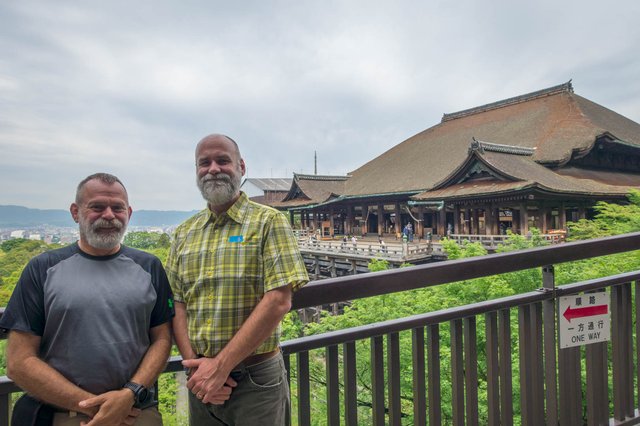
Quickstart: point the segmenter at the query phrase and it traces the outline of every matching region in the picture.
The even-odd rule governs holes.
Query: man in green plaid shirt
[[[284,363],[279,348],[279,324],[291,307],[291,293],[309,281],[296,239],[285,216],[274,209],[252,202],[238,189],[246,168],[236,143],[227,136],[214,134],[201,139],[196,148],[196,168],[198,186],[209,207],[187,220],[176,229],[166,267],[174,295],[176,315],[173,322],[175,339],[189,373],[187,386],[190,390],[190,422],[191,426],[222,425],[284,425],[288,416],[289,392]]]

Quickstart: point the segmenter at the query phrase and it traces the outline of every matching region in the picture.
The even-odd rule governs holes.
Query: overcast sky
[[[314,173],[314,150],[319,174],[346,174],[411,136],[438,123],[445,114],[560,84],[572,79],[576,93],[640,123],[640,1],[614,1],[374,1],[145,1],[40,1],[23,0],[0,2],[0,204],[14,204],[37,208],[68,208],[77,182],[97,170],[114,173],[127,184],[133,209],[190,210],[205,206],[195,185],[194,145],[208,133],[227,133],[239,143],[250,177],[291,177],[293,172]]]

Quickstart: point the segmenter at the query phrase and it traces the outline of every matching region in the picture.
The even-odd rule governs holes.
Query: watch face
[[[148,389],[144,388],[142,388],[139,390],[138,397],[138,402],[141,403],[145,402],[147,398],[149,393]]]

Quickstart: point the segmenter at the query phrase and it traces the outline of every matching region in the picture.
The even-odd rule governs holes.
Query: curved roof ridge
[[[441,122],[444,122],[496,109],[511,105],[529,101],[535,99],[565,92],[569,93],[573,93],[572,80],[569,80],[568,82],[558,85],[526,94],[475,107],[457,112],[443,114]]]
[[[469,147],[469,153],[474,151],[478,151],[482,153],[486,151],[504,153],[513,155],[517,155],[530,156],[534,154],[536,149],[535,147],[532,148],[526,147],[486,142],[478,140],[473,137],[471,143]]]
[[[331,181],[346,180],[351,176],[347,175],[324,175],[304,174],[294,173],[294,177],[296,178],[308,180],[316,180]]]

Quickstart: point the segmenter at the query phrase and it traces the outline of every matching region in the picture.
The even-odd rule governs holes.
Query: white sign
[[[598,292],[569,296],[560,298],[559,303],[559,317],[558,322],[560,333],[560,347],[565,348],[584,345],[599,342],[610,341],[610,335],[609,292]]]

